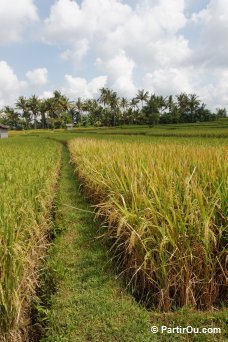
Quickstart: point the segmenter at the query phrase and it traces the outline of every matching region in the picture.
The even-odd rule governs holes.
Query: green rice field
[[[225,146],[195,146],[190,143],[182,145],[173,142],[169,144],[152,142],[146,144],[130,143],[122,141],[98,141],[94,139],[76,139],[69,142],[69,146],[76,169],[78,175],[84,185],[86,191],[97,206],[97,215],[105,215],[107,223],[107,234],[113,241],[112,249],[121,268],[124,272],[133,291],[152,305],[156,305],[163,310],[168,310],[175,306],[191,305],[197,307],[209,307],[215,304],[225,291],[225,266],[226,254],[225,250],[226,206],[228,197],[227,188],[227,165],[226,154],[227,150]]]
[[[26,314],[26,308],[29,304],[34,293],[36,282],[35,271],[43,252],[46,244],[45,239],[49,218],[49,212],[52,204],[55,188],[57,184],[59,168],[60,168],[61,146],[56,143],[35,138],[26,138],[25,140],[18,138],[0,141],[0,182],[1,186],[0,197],[0,315],[0,327],[1,331],[6,331],[19,325],[25,323],[22,321],[27,319]]]
[[[111,128],[79,128],[69,132],[61,130],[45,130],[10,132],[10,138],[0,141],[0,341],[122,341],[159,341],[169,341],[160,334],[156,338],[145,330],[154,322],[168,321],[174,325],[185,324],[179,318],[188,317],[187,325],[199,322],[215,327],[220,326],[223,330],[220,336],[211,336],[213,340],[223,341],[226,337],[225,331],[226,291],[228,174],[227,151],[227,124],[214,123],[206,125],[169,125],[152,128],[145,127]],[[129,316],[130,309],[141,319],[132,329],[129,324],[124,327],[120,324]],[[108,278],[114,290],[118,286],[118,296],[109,301],[109,293],[114,293],[104,281]],[[183,335],[179,341],[206,341],[211,339],[196,339]],[[52,234],[52,228],[59,232],[57,238],[50,242],[48,236]],[[97,276],[91,268],[93,257],[97,260]],[[113,309],[114,313],[106,325],[106,315]],[[45,280],[47,285],[40,285],[40,273]],[[98,267],[103,263],[113,270],[113,274],[106,270],[106,266]],[[102,283],[104,287],[105,299],[98,301],[103,296]],[[38,301],[35,311],[30,308]],[[35,324],[32,335],[28,331]],[[31,317],[31,312],[37,312],[36,317]],[[93,322],[93,333],[89,333],[91,326]],[[53,292],[46,296],[52,286]],[[136,333],[138,323],[141,330]],[[92,242],[94,247],[86,248]],[[175,333],[170,340],[175,341]],[[68,169],[64,175],[64,167]]]

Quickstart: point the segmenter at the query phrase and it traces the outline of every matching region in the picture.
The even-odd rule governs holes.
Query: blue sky
[[[73,100],[79,97],[97,97],[101,87],[106,86],[116,90],[120,96],[133,97],[138,89],[145,89],[165,96],[182,92],[197,93],[202,101],[212,110],[218,107],[228,107],[228,26],[228,1],[224,0],[83,0],[16,0],[0,0],[0,108],[9,104],[13,105],[20,95],[28,96],[35,94],[41,97],[49,97],[55,89],[60,90]]]

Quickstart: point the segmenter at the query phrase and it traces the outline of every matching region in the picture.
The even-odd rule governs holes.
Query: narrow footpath
[[[47,313],[48,322],[46,336],[41,339],[46,342],[103,341],[109,342],[114,341],[152,341],[149,322],[149,313],[137,304],[132,297],[126,293],[112,270],[112,265],[107,256],[107,250],[100,239],[97,239],[98,227],[94,220],[94,216],[90,213],[91,209],[81,195],[72,166],[69,162],[69,153],[64,146],[63,163],[57,200],[57,209],[55,221],[56,229],[62,231],[50,249],[48,258],[49,268],[56,273],[56,277],[60,279],[57,289],[51,300],[51,308]],[[153,341],[157,340],[153,335]]]

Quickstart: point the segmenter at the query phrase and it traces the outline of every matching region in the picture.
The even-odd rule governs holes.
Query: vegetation
[[[189,306],[201,308],[207,308],[217,304],[222,304],[225,288],[225,235],[227,190],[226,175],[227,177],[226,150],[225,146],[199,146],[189,143],[182,145],[173,143],[143,144],[78,139],[69,142],[69,146],[78,175],[84,185],[86,192],[97,206],[98,215],[106,216],[106,233],[112,241],[112,249],[121,270],[126,277],[128,285],[136,296],[148,304],[166,310],[180,306]]]
[[[48,325],[44,328],[42,341],[50,342],[57,341],[129,341],[133,339],[137,341],[150,341],[149,313],[137,304],[131,296],[124,291],[121,282],[115,278],[115,274],[111,266],[111,260],[107,262],[107,250],[101,240],[96,237],[100,234],[99,225],[94,223],[93,212],[81,195],[79,189],[79,184],[74,176],[74,171],[69,162],[69,153],[64,149],[63,161],[58,196],[55,226],[64,233],[58,236],[50,250],[46,270],[47,275],[53,274],[58,282],[57,291],[51,298],[51,303],[48,307],[47,319]],[[44,295],[49,291],[50,281],[44,291]]]
[[[226,310],[199,312],[183,309],[167,313],[146,310],[140,305],[124,290],[123,285],[117,277],[115,268],[103,240],[96,238],[102,234],[99,223],[94,222],[93,208],[87,204],[80,192],[81,187],[74,175],[72,165],[70,166],[68,153],[64,151],[63,164],[58,191],[56,217],[54,224],[57,230],[62,232],[57,238],[49,251],[45,271],[47,281],[43,289],[44,299],[42,305],[41,313],[46,313],[46,318],[42,315],[36,325],[44,325],[42,342],[65,341],[122,341],[126,342],[133,341],[177,341],[195,340],[200,341],[224,341],[226,337]],[[162,325],[171,326],[216,327],[221,328],[221,334],[211,334],[191,336],[172,334],[153,334],[149,331],[151,326],[160,326]],[[58,140],[65,141],[73,135],[66,133],[57,133],[54,137]],[[56,291],[47,302],[46,296],[54,286]],[[124,137],[124,140],[134,140],[130,137]],[[53,286],[53,278],[55,282]]]
[[[0,141],[0,183],[3,189],[0,195],[0,311],[0,341],[25,341],[30,317],[31,301],[39,296],[32,311],[33,326],[28,337],[30,341],[117,341],[175,341],[177,337],[181,341],[191,340],[204,341],[224,341],[226,337],[225,322],[226,312],[223,308],[225,293],[225,258],[227,203],[226,118],[215,122],[160,125],[150,128],[146,125],[131,125],[120,127],[80,127],[72,131],[32,129],[34,125],[34,114],[29,111],[28,127],[32,130],[10,132],[12,138]],[[152,334],[149,327],[153,326],[216,327],[221,328],[221,334],[203,335]],[[37,266],[44,257],[47,235],[51,220],[56,238],[49,249],[47,259],[38,273]],[[73,163],[69,165],[69,157],[65,146],[63,154],[61,145],[52,140],[57,140],[65,145],[69,141]],[[94,205],[88,206],[80,193],[83,189]],[[94,211],[104,222],[104,226],[94,222]],[[55,195],[55,214],[50,218],[50,209]],[[62,157],[60,183],[56,186],[60,165],[60,153]],[[138,106],[145,107],[146,103],[145,99],[139,101]],[[35,297],[35,286],[39,283],[39,289]],[[44,109],[43,120],[49,121]],[[55,113],[60,119],[62,114],[55,109]],[[78,176],[76,181],[73,172],[74,167]],[[38,113],[36,126],[40,128]],[[133,293],[137,301],[131,296],[129,290]],[[107,240],[97,238],[107,236]],[[84,115],[82,109],[79,118]],[[118,116],[114,119],[117,125]]]
[[[98,99],[83,99],[79,98],[74,101],[71,101],[59,91],[54,91],[53,96],[46,99],[39,99],[35,94],[28,99],[20,95],[17,101],[14,108],[10,106],[5,106],[0,113],[0,122],[4,124],[9,125],[11,129],[59,128],[64,127],[68,123],[72,123],[78,126],[94,126],[98,127],[105,126],[132,125],[148,125],[151,127],[157,124],[167,124],[205,122],[212,121],[226,117],[227,113],[225,108],[217,108],[216,112],[214,113],[207,109],[205,104],[200,101],[199,97],[195,94],[190,94],[182,93],[178,95],[165,97],[152,94],[144,90],[139,90],[134,98],[130,99],[118,96],[117,92],[107,88],[101,88]]]
[[[0,195],[0,285],[0,331],[13,333],[14,329],[18,333],[18,329],[27,324],[29,303],[34,295],[36,283],[36,273],[39,260],[46,245],[46,238],[49,220],[49,216],[54,194],[54,187],[56,186],[60,163],[60,156],[61,146],[57,143],[30,137],[22,139],[18,137],[11,140],[0,141],[0,184],[1,188]]]

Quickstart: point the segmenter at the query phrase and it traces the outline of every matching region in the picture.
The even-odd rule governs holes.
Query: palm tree
[[[171,114],[173,109],[174,103],[173,96],[172,95],[168,96],[168,97],[166,101],[166,106],[169,111],[170,115]]]
[[[187,120],[188,112],[188,95],[186,93],[182,93],[176,96],[177,103],[178,115],[181,121],[184,122],[189,121]]]
[[[152,94],[150,98],[147,102],[147,104],[143,107],[143,111],[148,119],[148,122],[149,126],[153,126],[157,123],[158,123],[159,118],[160,114],[159,109],[159,104],[158,97],[154,94]]]
[[[72,107],[72,105],[67,97],[57,90],[55,90],[52,97],[51,97],[46,100],[47,106],[47,110],[49,114],[49,116],[48,120],[53,126],[62,127],[64,124],[66,115],[66,111],[68,114]]]
[[[104,87],[100,89],[100,94],[101,92],[99,99],[98,97],[98,102],[102,103],[104,106],[105,107],[109,105],[110,105],[110,99],[112,91],[108,88],[104,88]]]
[[[5,120],[6,124],[10,126],[11,128],[16,129],[18,125],[19,121],[20,114],[17,112],[16,112],[14,108],[9,106],[5,106],[4,108]]]
[[[138,109],[138,104],[139,100],[135,98],[132,98],[130,102],[130,105],[134,111],[137,111]]]
[[[41,117],[41,121],[42,127],[43,129],[47,127],[47,120],[46,115],[48,112],[48,101],[46,99],[42,99],[41,101],[40,99],[39,106],[39,110]]]
[[[97,124],[101,125],[106,123],[104,121],[103,119],[103,115],[105,111],[105,109],[100,105],[98,103],[96,99],[89,99],[84,102],[84,108],[88,113],[88,121],[93,125]]]
[[[123,97],[120,99],[120,106],[122,110],[123,122],[124,126],[125,125],[126,117],[126,111],[129,105],[127,98]]]
[[[157,98],[158,108],[161,115],[162,115],[164,111],[167,107],[166,102],[166,98],[165,98],[161,95],[159,96],[157,96]]]
[[[194,122],[197,121],[197,113],[199,109],[200,105],[200,101],[197,95],[195,94],[189,94],[188,99],[188,103],[190,114],[190,122]]]
[[[80,123],[83,109],[84,109],[84,104],[80,97],[79,97],[75,103],[76,115],[76,119],[77,123]]]
[[[30,128],[31,118],[31,113],[29,109],[28,102],[28,101],[24,96],[20,96],[17,101],[16,104],[16,108],[22,110],[22,116],[25,120],[26,124],[26,129],[28,129]]]
[[[111,114],[111,120],[110,124],[113,126],[117,125],[116,124],[116,121],[117,115],[119,112],[119,108],[120,102],[119,97],[118,97],[116,92],[108,88],[101,88],[100,90],[101,94],[99,98],[98,99],[99,102],[103,104],[105,113],[108,114],[110,108]]]
[[[39,113],[40,107],[40,100],[36,95],[32,95],[28,100],[28,107],[31,112],[33,116],[34,123],[34,127],[36,130],[37,126],[37,118]]]
[[[119,114],[119,110],[120,100],[116,92],[111,90],[110,96],[110,100],[109,101],[112,114],[112,120],[111,125],[113,126],[117,125],[116,124],[117,115]]]
[[[138,90],[138,94],[137,92],[135,99],[139,101],[141,101],[141,109],[143,108],[144,104],[144,102],[148,101],[149,97],[149,92],[144,90],[143,88],[142,90]]]

